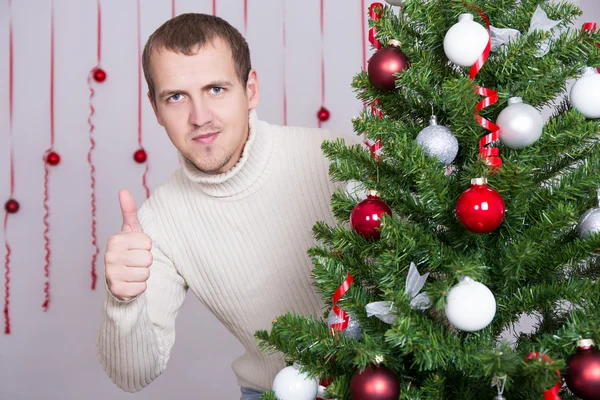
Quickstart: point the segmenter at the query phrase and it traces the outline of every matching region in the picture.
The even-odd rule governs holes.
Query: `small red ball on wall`
[[[146,162],[147,158],[147,154],[144,149],[140,149],[135,152],[133,157],[136,162],[141,164],[142,163]]]
[[[49,165],[54,166],[58,165],[60,162],[60,155],[53,151],[49,153],[48,153],[46,157],[46,161]]]
[[[9,213],[13,214],[17,212],[19,212],[18,211],[20,207],[19,203],[15,200],[13,199],[9,199],[5,204],[5,210]]]
[[[324,122],[330,119],[330,112],[327,108],[323,107],[321,107],[318,112],[317,115],[319,121]]]
[[[93,78],[96,82],[101,83],[105,81],[107,77],[107,75],[105,71],[103,69],[99,68],[94,68],[93,71]]]

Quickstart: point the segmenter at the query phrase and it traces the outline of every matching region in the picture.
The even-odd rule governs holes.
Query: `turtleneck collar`
[[[197,183],[203,192],[213,197],[229,197],[237,195],[249,189],[259,182],[270,160],[273,146],[273,137],[269,124],[258,119],[254,110],[249,113],[249,135],[240,159],[233,168],[223,174],[207,174],[202,172],[191,162],[185,158],[179,153],[183,172],[190,181]]]

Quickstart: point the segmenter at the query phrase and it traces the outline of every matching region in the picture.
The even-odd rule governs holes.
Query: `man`
[[[126,190],[118,193],[124,222],[121,231],[108,240],[105,256],[105,270],[107,289],[97,343],[99,360],[114,383],[126,391],[139,391],[162,373],[166,366],[174,340],[175,318],[189,288],[245,347],[245,354],[234,361],[233,368],[242,391],[242,399],[257,399],[262,391],[270,389],[274,377],[284,365],[281,356],[262,354],[256,345],[254,334],[257,329],[269,329],[274,318],[287,312],[318,316],[323,315],[324,305],[311,284],[311,263],[306,253],[313,243],[312,227],[316,221],[334,222],[328,202],[335,187],[328,178],[328,162],[319,147],[325,139],[333,140],[337,136],[322,130],[274,126],[257,119],[254,110],[259,104],[260,93],[257,72],[251,68],[247,43],[238,31],[220,18],[201,14],[185,14],[168,21],[151,35],[144,49],[143,66],[149,89],[148,95],[159,124],[163,126],[179,154],[182,165],[165,184],[159,187],[137,212],[134,200]]]

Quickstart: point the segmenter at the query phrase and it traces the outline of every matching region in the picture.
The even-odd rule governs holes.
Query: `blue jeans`
[[[241,390],[241,399],[239,400],[259,400],[261,396],[264,392],[242,387]]]

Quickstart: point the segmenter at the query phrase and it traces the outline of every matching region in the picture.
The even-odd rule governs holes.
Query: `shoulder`
[[[276,139],[283,147],[302,148],[315,148],[320,150],[321,144],[325,141],[330,141],[343,140],[347,146],[350,146],[361,143],[360,138],[351,132],[347,133],[343,133],[319,128],[295,126],[283,126],[272,124],[268,124]]]

